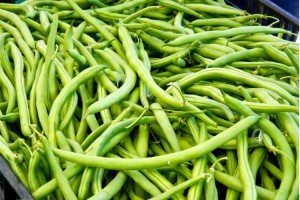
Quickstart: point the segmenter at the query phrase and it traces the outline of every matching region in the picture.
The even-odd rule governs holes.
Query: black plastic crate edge
[[[28,191],[25,187],[20,181],[16,175],[14,174],[6,160],[1,156],[0,157],[0,170],[4,177],[16,193],[18,195],[19,199],[28,200],[34,200],[30,193]]]

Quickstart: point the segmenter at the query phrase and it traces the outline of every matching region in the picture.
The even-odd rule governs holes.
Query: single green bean
[[[253,49],[240,51],[238,52],[234,52],[220,57],[214,60],[210,63],[209,63],[207,67],[221,67],[236,61],[246,60],[251,58],[266,58],[268,57],[264,54],[264,50],[260,48],[255,48]]]
[[[267,55],[271,57],[274,61],[284,64],[288,66],[293,66],[292,62],[291,61],[287,55],[283,52],[270,45],[266,44],[264,44],[260,46],[265,50],[265,51]]]
[[[219,6],[211,5],[200,3],[194,3],[190,2],[192,3],[186,3],[183,5],[195,11],[199,12],[203,12],[213,14],[230,15],[242,15],[245,11],[238,9],[226,8]]]
[[[248,148],[247,139],[248,131],[245,131],[237,137],[237,148],[238,164],[238,168],[242,185],[243,185],[243,190],[242,194],[243,198],[256,199],[257,199],[257,193],[255,187],[255,183],[253,175],[252,175],[248,159]]]
[[[217,31],[209,31],[197,33],[190,35],[188,35],[182,36],[166,44],[173,46],[178,46],[193,42],[193,41],[198,40],[202,42],[202,41],[214,39],[224,37],[226,38],[244,34],[269,33],[285,33],[290,35],[291,33],[292,32],[279,28],[272,28],[264,26],[251,26],[247,27],[242,27],[232,28],[227,30],[221,31],[215,30]]]
[[[1,45],[0,52],[0,58],[1,64],[6,74],[6,75],[13,84],[14,82],[14,72],[10,60],[9,62],[9,57],[4,47],[5,47],[5,39],[11,34],[7,33],[2,33],[0,36],[0,47]]]
[[[299,62],[298,58],[294,55],[288,46],[289,45],[284,45],[284,50],[286,54],[289,58],[291,62],[295,68],[298,73],[299,73]]]
[[[23,58],[21,53],[19,49],[15,44],[11,42],[10,44],[11,46],[12,56],[14,61],[15,69],[15,83],[16,87],[17,101],[19,109],[20,119],[22,134],[26,136],[30,136],[31,135],[31,131],[29,127],[30,123],[30,116],[29,111],[27,98],[25,88],[23,73],[24,67]]]
[[[162,129],[164,133],[165,136],[169,142],[172,147],[174,151],[180,151],[180,147],[176,137],[175,134],[175,133],[166,114],[162,109],[161,105],[157,103],[154,103],[150,105],[150,108],[154,114],[154,115],[157,119],[157,121]]]

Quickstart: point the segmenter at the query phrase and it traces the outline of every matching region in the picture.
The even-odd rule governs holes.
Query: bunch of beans
[[[298,82],[299,62],[299,45],[282,37],[295,34],[275,26],[279,19],[259,14],[251,14],[228,5],[222,0],[118,0],[71,0],[59,1],[29,0],[19,4],[0,3],[0,152],[34,199],[86,199],[95,200],[110,199],[117,200],[166,199],[187,200],[244,199],[295,200],[299,195],[299,176],[298,165],[299,151]],[[274,21],[268,26],[262,26],[258,21],[263,19]]]

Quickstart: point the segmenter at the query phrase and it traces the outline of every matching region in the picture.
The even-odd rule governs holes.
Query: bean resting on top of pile
[[[16,175],[34,199],[129,200],[156,199],[196,200],[205,199],[297,200],[299,194],[299,44],[288,39],[297,34],[279,27],[280,19],[262,14],[251,14],[227,4],[222,0],[53,0],[28,0],[18,4],[0,3],[0,152]],[[262,25],[262,20],[269,20],[270,26]]]

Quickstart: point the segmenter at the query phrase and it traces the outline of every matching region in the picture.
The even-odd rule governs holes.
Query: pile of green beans
[[[141,200],[146,199],[207,200],[226,199],[297,200],[299,196],[299,44],[281,38],[295,33],[276,27],[278,19],[260,14],[251,14],[226,4],[223,0],[81,0],[29,0],[19,4],[0,4],[0,153],[10,165],[13,171],[35,199]],[[275,21],[269,26],[263,26],[258,23],[259,18]]]

